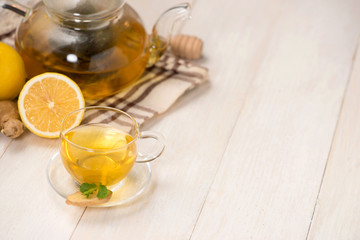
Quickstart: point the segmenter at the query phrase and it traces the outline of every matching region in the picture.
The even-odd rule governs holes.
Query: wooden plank
[[[351,1],[300,0],[298,1],[285,1],[278,7],[282,9],[277,18],[278,23],[271,40],[271,47],[253,85],[250,90],[244,108],[239,117],[215,179],[193,233],[191,239],[305,239],[307,234],[319,188],[329,152],[350,70],[359,30],[355,23],[360,20],[358,3]],[[325,214],[332,213],[326,210]]]
[[[360,199],[360,190],[359,186],[360,178],[360,167],[359,163],[360,149],[360,128],[359,124],[360,120],[360,47],[358,47],[354,67],[346,96],[344,102],[335,136],[332,147],[319,197],[317,202],[313,220],[308,239],[325,239],[329,240],[336,239],[360,239],[360,233],[359,229],[360,223],[360,209],[359,205]]]
[[[13,140],[3,135],[0,135],[0,160],[1,158],[1,157],[4,153],[10,144],[11,144],[12,141]]]
[[[14,140],[0,159],[0,191],[1,195],[0,202],[0,239],[69,239],[84,209],[66,206],[64,199],[60,198],[48,184],[46,176],[46,167],[51,155],[55,153],[58,149],[59,139],[45,139],[35,136],[28,131],[18,139]]]
[[[245,99],[247,89],[266,55],[270,36],[274,27],[275,19],[280,10],[280,1],[228,1],[219,8],[219,2],[202,0],[196,0],[193,11],[193,19],[186,25],[184,32],[194,34],[204,39],[205,44],[204,53],[204,59],[200,63],[209,67],[211,79],[209,84],[196,89],[181,99],[171,110],[147,125],[146,129],[157,130],[165,134],[167,146],[163,157],[152,164],[153,170],[153,176],[151,185],[147,192],[142,197],[128,205],[109,209],[87,209],[73,235],[73,239],[96,239],[100,238],[117,239],[189,239],[208,191],[212,183],[238,114]],[[162,6],[163,0],[155,0],[150,3],[156,7]]]

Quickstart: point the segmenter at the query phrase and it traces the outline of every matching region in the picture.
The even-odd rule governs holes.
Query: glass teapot
[[[74,80],[80,87],[86,99],[99,99],[115,94],[138,79],[146,68],[154,64],[165,51],[172,34],[180,27],[183,20],[189,19],[190,7],[186,3],[170,8],[162,14],[155,24],[151,35],[147,34],[141,20],[136,12],[123,0],[44,0],[30,9],[12,0],[4,0],[1,6],[24,16],[23,20],[17,29],[15,40],[15,46],[25,62],[28,78],[44,72],[57,72],[65,74]]]

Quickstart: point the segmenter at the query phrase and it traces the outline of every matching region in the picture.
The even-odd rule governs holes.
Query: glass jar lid
[[[69,20],[88,21],[107,18],[108,17],[119,11],[125,2],[125,0],[60,0],[43,0],[44,3],[49,12],[58,16]]]

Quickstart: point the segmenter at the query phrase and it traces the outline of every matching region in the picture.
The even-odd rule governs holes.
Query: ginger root
[[[174,54],[182,58],[190,60],[194,59],[198,59],[201,57],[203,45],[203,41],[195,36],[185,35],[180,34],[175,36],[170,40],[170,44],[171,50]]]
[[[24,131],[24,126],[20,119],[19,113],[18,110],[17,105],[15,102],[8,100],[4,100],[6,101],[0,101],[0,132],[6,136],[12,138],[16,138],[20,136]]]
[[[89,198],[88,198],[79,191],[73,194],[68,196],[66,200],[66,204],[71,205],[83,207],[89,206],[93,206],[105,203],[109,201],[111,201],[110,200],[112,196],[112,191],[108,190],[108,194],[106,198],[100,199],[96,197],[97,191],[95,193],[91,194]]]

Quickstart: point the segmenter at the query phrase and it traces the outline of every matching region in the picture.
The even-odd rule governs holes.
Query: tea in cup
[[[152,131],[140,132],[138,125],[133,117],[127,113],[115,108],[96,106],[92,106],[76,110],[68,114],[61,123],[61,140],[60,153],[63,164],[68,173],[79,183],[94,183],[98,185],[115,186],[127,176],[136,162],[149,162],[159,157],[165,148],[164,139],[161,134]],[[157,144],[153,152],[147,154],[139,153],[137,146],[137,141],[144,138],[152,138],[156,140]],[[71,122],[76,118],[82,118],[80,125],[67,129],[67,122]]]

